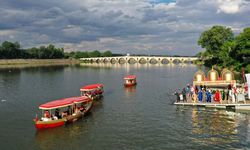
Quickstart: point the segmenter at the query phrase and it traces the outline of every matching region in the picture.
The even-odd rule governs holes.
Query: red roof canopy
[[[91,99],[85,96],[81,96],[79,97],[75,97],[65,98],[60,100],[56,100],[43,104],[39,106],[39,109],[53,109],[57,108],[64,107],[78,103],[93,101]]]
[[[134,75],[127,75],[129,76],[125,76],[124,79],[128,80],[129,79],[136,79],[136,76]]]
[[[80,91],[89,91],[99,89],[97,88],[102,88],[103,86],[103,84],[90,84],[92,85],[88,85],[81,88]]]

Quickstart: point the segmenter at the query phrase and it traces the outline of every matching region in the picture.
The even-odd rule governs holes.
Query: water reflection
[[[238,134],[237,127],[238,127],[237,114],[236,116],[234,112],[229,112],[225,110],[221,110],[211,109],[201,110],[200,106],[192,109],[192,126],[193,142],[197,142],[202,143],[217,145],[230,143],[231,144],[235,142],[240,142],[237,138],[236,134]]]
[[[129,67],[136,68],[142,68],[159,67],[181,67],[192,66],[196,66],[193,64],[185,64],[187,63],[176,64],[172,63],[168,64],[160,64],[162,63],[154,64],[149,64],[151,63],[143,64],[138,63],[134,64],[129,64],[127,63],[123,64],[115,63],[117,64],[107,63],[81,63],[80,66],[85,67],[90,67],[107,68],[131,68]]]
[[[133,87],[124,87],[125,94],[127,98],[134,97],[136,94],[136,86],[131,86]]]

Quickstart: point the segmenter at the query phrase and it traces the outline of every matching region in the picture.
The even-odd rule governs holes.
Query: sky
[[[20,43],[23,48],[37,47],[43,45],[53,44],[58,47],[62,47],[67,51],[87,51],[98,50],[102,51],[109,50],[115,53],[145,54],[174,55],[179,55],[192,56],[203,50],[198,46],[197,42],[201,33],[215,25],[220,25],[230,27],[236,35],[241,32],[245,28],[250,26],[250,0],[44,0],[40,1],[34,0],[0,0],[0,42],[7,41],[16,41]]]

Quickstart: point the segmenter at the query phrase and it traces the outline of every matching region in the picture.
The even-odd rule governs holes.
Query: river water
[[[8,69],[0,70],[0,150],[25,150],[29,149],[54,150],[79,150],[88,149],[103,150],[120,149],[129,150],[186,149],[245,149],[250,148],[250,114],[217,109],[209,109],[193,107],[183,107],[172,105],[175,99],[173,92],[177,89],[183,87],[192,82],[193,74],[199,69],[193,65],[142,65],[88,66],[85,65],[81,66],[64,66],[44,67],[17,69]],[[72,124],[52,129],[37,131],[34,126],[33,119],[38,112],[38,106],[43,103],[56,99],[67,97],[76,96],[80,94],[79,87],[94,83],[103,83],[105,91],[103,99],[95,102],[94,106],[90,114],[84,118]],[[128,74],[133,74],[137,75],[138,85],[134,88],[123,88],[123,76]]]

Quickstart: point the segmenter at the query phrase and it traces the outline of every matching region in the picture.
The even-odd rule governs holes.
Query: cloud
[[[216,0],[218,4],[218,12],[222,12],[230,14],[238,13],[241,9],[241,8],[245,1],[243,0]]]
[[[229,26],[237,33],[250,24],[248,17],[250,13],[250,4],[245,0],[154,0],[70,0],[46,0],[42,1],[26,0],[1,0],[0,11],[1,18],[0,27],[0,40],[19,41],[25,47],[39,46],[43,44],[51,43],[63,47],[68,51],[77,50],[105,50],[109,49],[115,53],[137,53],[191,55],[195,54],[202,49],[197,45],[197,41],[201,32],[210,28],[214,25],[219,25]]]

